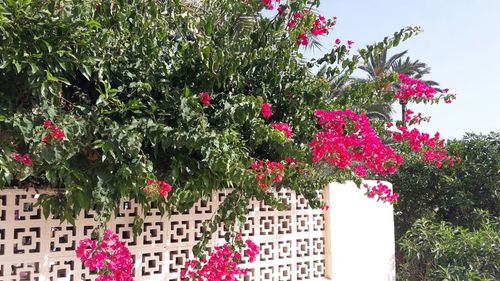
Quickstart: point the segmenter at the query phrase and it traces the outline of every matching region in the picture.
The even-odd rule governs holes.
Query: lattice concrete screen
[[[95,224],[93,213],[82,213],[74,226],[67,224],[60,224],[58,219],[52,218],[45,220],[40,209],[33,207],[37,196],[34,190],[5,189],[0,191],[0,281],[94,280],[96,276],[85,269],[75,255],[74,251],[79,240],[89,236]],[[275,211],[262,203],[256,202],[251,203],[249,220],[244,227],[244,236],[249,237],[261,247],[261,254],[255,263],[246,266],[252,270],[245,280],[273,280],[277,281],[298,280],[324,280],[325,270],[325,230],[322,210],[310,210],[305,199],[289,191],[279,194],[289,207],[289,211]],[[146,215],[143,232],[140,236],[134,237],[132,231],[133,216],[142,214],[140,206],[133,202],[121,202],[119,215],[109,225],[127,244],[135,259],[134,280],[179,280],[179,272],[186,260],[191,257],[191,247],[197,243],[202,222],[210,218],[226,194],[222,191],[213,195],[209,201],[200,201],[188,212],[181,214],[174,214],[171,219],[161,218],[157,210],[153,210]],[[214,238],[211,245],[221,242],[224,233],[221,229]]]

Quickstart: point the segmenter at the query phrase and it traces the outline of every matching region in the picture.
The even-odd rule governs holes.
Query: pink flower
[[[22,157],[21,162],[23,163],[27,166],[31,167],[32,165],[32,160],[30,159],[30,155],[28,154],[26,154]]]
[[[267,119],[268,118],[273,115],[272,108],[271,110],[271,105],[268,103],[264,103],[263,105],[262,103],[261,112],[262,116]]]
[[[158,194],[162,196],[163,197],[167,196],[168,194],[172,189],[171,185],[163,181],[159,180],[149,179],[147,182],[147,186],[143,188],[143,191],[149,196],[157,196]]]
[[[159,192],[161,196],[165,197],[171,190],[172,189],[170,184],[168,184],[163,181],[160,181],[158,182],[159,186]]]
[[[347,44],[348,42],[348,48],[352,48],[352,46],[354,43],[354,41],[348,40]]]
[[[335,41],[335,45],[336,43],[337,45],[341,44],[341,41],[338,37]]]
[[[286,16],[286,14],[283,7],[279,6],[281,7],[278,7],[278,13],[283,16]]]
[[[86,238],[80,241],[79,245],[75,251],[77,257],[81,259],[82,263],[91,270],[96,270],[100,275],[96,280],[104,281],[109,280],[132,281],[132,276],[133,262],[129,250],[126,248],[125,243],[119,241],[117,235],[108,229],[104,234],[101,240],[97,241]]]
[[[365,177],[367,174],[366,168],[364,166],[360,165],[357,166],[353,169],[354,173],[360,177]]]
[[[52,127],[53,125],[52,121],[50,120],[45,120],[43,123],[43,127],[46,128]]]
[[[227,281],[236,281],[238,276],[244,276],[248,274],[248,269],[241,268],[239,264],[242,257],[240,253],[232,249],[230,244],[227,243],[222,246],[216,246],[213,251],[209,254],[208,258],[199,263],[195,260],[189,260],[185,263],[185,267],[180,272],[180,277],[183,281],[186,278],[202,281],[216,280]],[[249,261],[253,262],[260,251],[260,250],[252,241],[248,240],[245,243],[247,248],[244,252],[245,256],[249,257]]]
[[[318,123],[323,126],[323,130],[317,132],[316,137],[310,144],[312,151],[313,162],[317,162],[323,160],[335,167],[342,169],[346,169],[354,166],[353,171],[360,176],[366,175],[368,169],[378,174],[383,175],[388,173],[388,167],[394,163],[399,161],[399,156],[392,147],[385,145],[372,127],[368,118],[364,115],[359,115],[349,110],[343,111],[339,110],[333,111],[318,110],[314,113],[319,119]]]
[[[400,89],[395,93],[395,96],[398,100],[406,102],[410,100],[417,102],[428,100],[433,100],[437,92],[436,89],[428,85],[422,80],[414,79],[404,74],[399,74],[400,85]]]
[[[292,136],[292,130],[290,126],[286,123],[281,122],[279,123],[272,123],[271,126],[275,129],[284,133],[289,140]]]
[[[399,195],[398,193],[393,193],[388,187],[388,186],[379,181],[376,182],[378,183],[374,186],[370,186],[367,184],[362,185],[366,188],[367,188],[367,192],[366,194],[368,198],[374,198],[376,195],[379,201],[393,203],[398,199]]]
[[[15,161],[19,161],[17,160],[21,159],[22,155],[15,151],[11,153],[11,158]]]
[[[311,29],[311,34],[315,36],[323,35],[328,33],[328,25],[325,18],[322,16],[320,15],[319,14],[313,24],[313,26]]]
[[[297,43],[298,45],[302,45],[307,46],[309,43],[309,39],[306,34],[307,33],[303,32],[298,36]]]
[[[203,105],[205,106],[209,106],[211,102],[211,97],[208,92],[200,92],[199,95],[200,100]]]
[[[270,10],[274,9],[274,7],[272,3],[272,0],[262,0],[262,4],[266,7],[266,9]]]
[[[292,29],[297,23],[297,21],[295,20],[291,20],[287,23],[287,27],[290,29]]]
[[[58,127],[50,120],[45,120],[43,123],[43,127],[49,131],[49,134],[43,137],[42,137],[41,141],[44,142],[49,142],[49,140],[54,139],[56,139],[61,140],[65,138],[65,135],[63,131]]]

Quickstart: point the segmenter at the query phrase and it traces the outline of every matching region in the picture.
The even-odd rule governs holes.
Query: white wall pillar
[[[393,205],[365,197],[365,187],[357,188],[354,182],[345,183],[330,183],[325,192],[326,199],[330,207],[325,217],[326,229],[326,261],[327,277],[334,281],[395,281],[395,245],[393,209]],[[377,181],[364,181],[371,186],[375,185]],[[392,184],[384,182],[388,187],[392,189]]]

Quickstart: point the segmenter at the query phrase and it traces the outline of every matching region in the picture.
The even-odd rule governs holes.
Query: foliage
[[[487,211],[492,215],[498,217],[500,213],[500,133],[492,132],[486,135],[467,134],[463,140],[450,141],[446,147],[450,154],[458,156],[461,160],[453,167],[447,166],[440,168],[426,164],[423,160],[410,154],[405,154],[405,163],[396,174],[390,175],[386,179],[391,182],[400,194],[399,202],[395,207],[395,215],[396,237],[401,237],[413,224],[417,219],[422,218],[447,221],[453,224],[472,228],[480,226],[473,209],[479,209]]]
[[[415,157],[405,157],[406,162],[397,173],[388,177],[401,196],[395,208],[395,221],[398,255],[398,275],[404,280],[495,280],[499,273],[499,263],[500,249],[498,245],[500,230],[498,222],[500,215],[500,198],[499,194],[500,180],[500,133],[492,132],[486,135],[468,134],[461,140],[455,140],[448,143],[446,147],[450,154],[459,156],[461,160],[454,167],[446,166],[439,169],[434,166],[426,165],[422,160]]]
[[[465,280],[476,281],[498,280],[500,269],[500,229],[498,218],[490,217],[486,214],[482,214],[482,218],[479,222],[481,227],[475,230],[471,230],[442,221],[438,223],[425,219],[418,220],[402,239],[400,245],[405,254],[405,262],[400,268],[398,277],[402,280]]]

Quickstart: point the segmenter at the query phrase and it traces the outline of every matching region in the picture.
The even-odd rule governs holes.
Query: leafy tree
[[[478,226],[474,210],[478,209],[486,211],[497,218],[500,214],[500,196],[499,192],[500,182],[500,133],[491,132],[487,135],[467,134],[463,140],[450,141],[446,146],[450,154],[458,156],[461,160],[454,167],[448,166],[440,168],[427,164],[419,158],[408,155],[405,159],[406,163],[396,174],[388,176],[387,180],[391,182],[400,193],[401,198],[395,207],[396,233],[399,239],[413,224],[419,218],[435,219],[437,221],[447,221],[453,224],[471,228]]]
[[[398,272],[398,278],[402,280],[465,280],[490,281],[497,280],[500,273],[500,247],[498,243],[500,239],[500,229],[498,218],[491,218],[484,213],[478,222],[482,226],[477,229],[472,230],[443,221],[439,223],[424,219],[418,220],[402,239],[400,245],[405,254],[405,261]]]
[[[418,158],[405,156],[406,164],[398,173],[386,178],[393,183],[396,190],[400,192],[401,198],[395,206],[395,222],[398,258],[398,275],[404,280],[497,280],[493,277],[498,275],[498,259],[500,251],[497,243],[500,232],[498,221],[500,214],[500,198],[499,194],[500,180],[500,133],[492,132],[486,135],[468,133],[462,140],[450,141],[447,145],[448,153],[459,156],[461,160],[453,167],[449,166],[438,168],[428,165]]]

